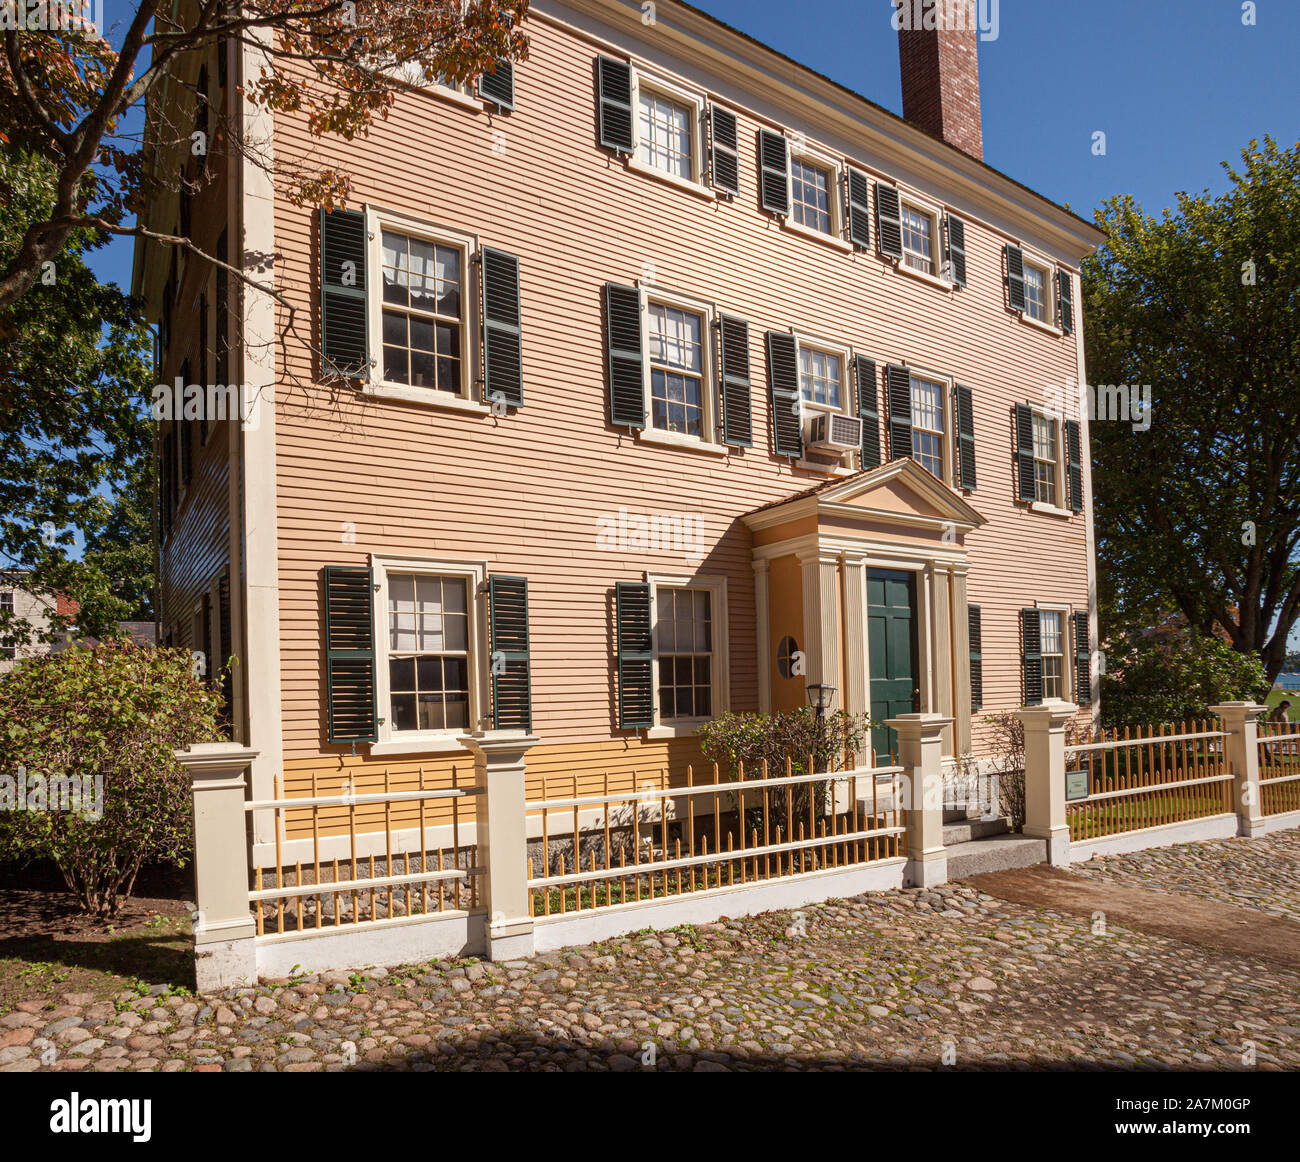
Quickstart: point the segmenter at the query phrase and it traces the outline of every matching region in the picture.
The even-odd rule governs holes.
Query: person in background
[[[1277,723],[1286,723],[1290,721],[1289,712],[1291,703],[1287,700],[1283,700],[1267,715],[1267,721]]]

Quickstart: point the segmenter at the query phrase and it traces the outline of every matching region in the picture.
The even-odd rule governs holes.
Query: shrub
[[[0,799],[8,810],[0,810],[0,854],[8,858],[47,858],[53,862],[84,911],[102,920],[114,917],[146,859],[184,866],[192,846],[191,781],[173,751],[218,737],[219,696],[191,674],[192,660],[186,651],[137,647],[128,642],[111,641],[87,649],[75,648],[22,663],[0,682]],[[24,776],[23,803],[46,808],[17,810],[18,777]]]
[[[1133,726],[1183,722],[1211,717],[1208,707],[1218,702],[1242,699],[1264,700],[1270,687],[1258,655],[1237,651],[1223,639],[1188,631],[1161,635],[1123,634],[1112,640],[1106,650],[1106,672],[1102,684],[1102,714],[1105,726]]]

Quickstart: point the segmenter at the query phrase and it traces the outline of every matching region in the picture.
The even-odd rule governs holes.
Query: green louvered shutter
[[[1025,312],[1026,306],[1023,250],[1019,247],[1007,244],[1005,250],[1008,284],[1008,303],[1011,310]]]
[[[910,371],[903,365],[888,364],[886,370],[889,440],[889,460],[912,457],[913,451]]]
[[[803,453],[797,347],[795,336],[785,332],[768,331],[767,336],[767,358],[774,450],[777,455],[798,458]]]
[[[752,433],[751,386],[748,341],[748,326],[745,321],[723,314],[719,318],[720,356],[722,379],[722,391],[723,439],[726,444],[737,447],[752,447]]]
[[[631,102],[631,68],[629,63],[600,55],[597,60],[598,116],[599,145],[619,153],[631,153],[633,148],[633,122]]]
[[[373,627],[373,574],[369,567],[328,566],[324,568],[328,735],[330,743],[376,741],[377,735],[374,632]]]
[[[182,407],[174,417],[173,426],[177,443],[180,485],[182,489],[188,485],[192,477],[193,463],[192,432],[192,421],[183,419],[184,408],[182,398]],[[191,363],[187,357],[182,363],[179,372],[183,387],[188,388],[191,382]]]
[[[966,287],[965,222],[950,213],[945,215],[950,279],[953,285],[959,287]]]
[[[522,373],[519,264],[518,257],[485,247],[481,250],[481,302],[482,310],[484,399],[490,404],[499,401],[514,407],[522,406]]]
[[[878,467],[882,462],[879,415],[877,369],[874,361],[863,356],[856,356],[854,362],[858,396],[858,410],[862,423],[861,468],[866,469]]]
[[[1039,612],[1035,607],[1021,610],[1022,630],[1022,650],[1025,705],[1034,705],[1041,704],[1043,700],[1043,668],[1041,650],[1041,620]]]
[[[739,194],[738,120],[733,112],[715,105],[709,105],[709,120],[711,143],[710,156],[712,185],[716,189],[730,195]]]
[[[789,214],[790,208],[788,141],[784,134],[762,129],[759,134],[760,205],[764,210],[781,215]]]
[[[1021,501],[1034,502],[1037,497],[1035,471],[1033,431],[1033,409],[1026,405],[1015,404],[1015,428],[1017,456],[1018,496]]]
[[[972,391],[967,387],[959,384],[955,386],[957,429],[957,471],[956,476],[959,487],[965,490],[976,490],[977,484]]]
[[[320,214],[321,264],[320,268],[323,369],[326,373],[354,378],[367,376],[369,367],[366,289],[366,263],[367,239],[364,214],[360,211],[322,210]]]
[[[1072,334],[1074,330],[1072,296],[1072,278],[1068,271],[1061,270],[1057,272],[1058,300],[1058,317],[1061,329],[1067,335]]]
[[[605,284],[610,422],[614,425],[640,429],[646,426],[643,379],[643,364],[639,291],[634,287]]]
[[[1067,469],[1069,492],[1069,506],[1072,511],[1079,512],[1083,511],[1083,491],[1081,453],[1081,431],[1079,421],[1067,420],[1065,424],[1065,440],[1067,456]]]
[[[982,661],[982,634],[981,607],[972,605],[968,609],[968,646],[972,711],[983,709]]]
[[[851,167],[847,169],[848,229],[849,242],[862,250],[870,247],[870,219],[871,215],[870,182],[866,174]]]
[[[513,64],[507,60],[498,60],[492,72],[486,72],[479,77],[478,92],[480,97],[497,105],[500,110],[514,110]]]
[[[528,583],[525,577],[493,575],[488,580],[493,729],[532,729],[531,708]]]
[[[901,260],[903,254],[900,194],[896,187],[877,181],[875,189],[877,236],[877,244],[881,255]]]
[[[1076,702],[1080,704],[1087,704],[1092,702],[1092,688],[1090,666],[1090,646],[1088,612],[1084,611],[1075,611],[1073,615],[1075,647],[1075,680]]]
[[[653,726],[653,660],[651,630],[650,585],[646,583],[619,582],[616,586],[616,617],[619,712],[619,729],[632,730]]]

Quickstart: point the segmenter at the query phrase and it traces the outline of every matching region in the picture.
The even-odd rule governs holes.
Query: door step
[[[942,831],[944,847],[950,847],[1007,833],[1009,829],[1009,821],[1003,816],[995,819],[966,818],[951,822],[945,821]]]
[[[1011,834],[999,834],[986,838],[977,838],[949,847],[947,851],[947,868],[949,881],[988,872],[1027,867],[1047,862],[1047,841]]]

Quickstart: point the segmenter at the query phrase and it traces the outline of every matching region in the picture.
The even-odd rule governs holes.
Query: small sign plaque
[[[1066,771],[1066,792],[1065,797],[1067,802],[1086,799],[1089,793],[1089,771],[1084,769]]]

